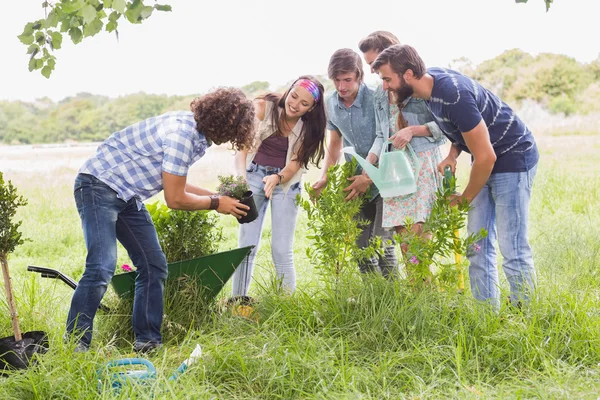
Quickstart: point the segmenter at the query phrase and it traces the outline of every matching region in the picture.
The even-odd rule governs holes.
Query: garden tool
[[[125,386],[133,384],[141,385],[153,383],[157,376],[156,369],[153,364],[149,360],[141,358],[127,358],[111,361],[97,370],[98,391],[102,391],[105,381],[109,382],[112,389],[118,393]],[[187,358],[167,380],[174,381],[202,356],[201,346],[197,344],[188,359]],[[116,369],[124,367],[129,369],[118,371]]]
[[[443,183],[445,188],[451,190],[452,193],[456,193],[456,189],[455,178],[452,173],[451,166],[446,166],[444,170],[444,174]],[[458,287],[459,291],[464,291],[464,276],[462,270],[462,255],[455,251],[455,262],[459,270],[458,281]],[[454,231],[454,245],[458,247],[459,231],[457,227]]]
[[[350,146],[342,149],[342,152],[350,154],[355,158],[379,190],[380,194],[383,198],[395,197],[410,194],[417,191],[416,182],[419,173],[419,169],[416,155],[410,144],[407,144],[408,151],[415,162],[417,171],[414,171],[408,158],[407,152],[401,151],[390,151],[386,148],[381,155],[378,168],[373,165],[356,153],[355,148]]]

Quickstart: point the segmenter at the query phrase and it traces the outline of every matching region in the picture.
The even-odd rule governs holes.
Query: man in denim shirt
[[[322,176],[312,187],[319,192],[326,186],[327,180],[326,174],[329,167],[337,163],[343,146],[353,146],[357,153],[371,162],[377,156],[371,152],[375,138],[375,115],[373,101],[373,91],[363,83],[362,61],[357,53],[350,49],[340,49],[333,54],[330,60],[328,71],[329,78],[334,81],[336,91],[328,95],[326,102],[328,121],[329,139]],[[352,183],[344,190],[348,192],[347,201],[362,195],[371,187],[371,199],[364,204],[358,217],[369,222],[356,242],[360,248],[366,248],[373,237],[380,236],[384,245],[384,256],[378,259],[364,260],[359,264],[360,272],[365,273],[380,270],[385,277],[393,276],[397,263],[392,233],[382,229],[382,200],[377,189],[368,176],[358,169],[357,175],[352,178]],[[352,158],[347,155],[347,162]]]

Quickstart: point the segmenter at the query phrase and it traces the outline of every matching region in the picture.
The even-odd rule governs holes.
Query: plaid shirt
[[[191,112],[178,111],[165,114],[147,119],[114,133],[99,146],[95,155],[86,161],[78,172],[93,175],[117,192],[119,198],[126,202],[135,197],[139,209],[141,210],[142,202],[163,190],[162,173],[165,172],[180,176],[186,176],[190,166],[201,158],[210,145],[205,136],[196,130],[196,123]]]

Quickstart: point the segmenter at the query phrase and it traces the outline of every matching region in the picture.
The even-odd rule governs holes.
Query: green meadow
[[[204,306],[184,292],[174,295],[181,312],[199,309],[197,319],[187,326],[177,325],[177,315],[169,315],[164,325],[166,346],[149,358],[157,368],[158,378],[143,385],[132,385],[117,393],[105,386],[99,392],[96,370],[110,360],[135,356],[126,339],[131,337],[130,326],[121,323],[127,315],[97,313],[94,341],[89,353],[73,353],[73,343],[63,343],[64,326],[72,290],[60,282],[42,278],[26,271],[27,265],[51,266],[79,280],[85,263],[84,242],[72,195],[73,178],[79,165],[95,148],[58,150],[32,149],[16,152],[0,147],[4,173],[30,202],[18,214],[26,241],[9,259],[22,330],[44,330],[49,334],[50,350],[32,368],[0,378],[0,399],[94,399],[98,398],[145,399],[298,399],[549,398],[600,398],[600,184],[600,135],[546,135],[538,137],[541,156],[531,204],[530,235],[538,277],[538,290],[530,305],[519,311],[504,304],[497,315],[473,300],[470,294],[426,288],[417,292],[401,279],[390,282],[378,277],[357,277],[328,290],[321,284],[313,263],[307,258],[306,215],[300,212],[295,241],[295,257],[299,289],[292,296],[273,291],[273,271],[270,255],[270,217],[266,222],[251,295],[258,299],[255,319],[242,318],[217,305]],[[232,158],[227,150],[218,148],[212,160],[195,166],[189,178],[199,184],[215,188],[217,174],[227,172]],[[203,357],[175,381],[166,380],[198,343],[203,349]],[[226,239],[220,249],[236,248],[238,223],[231,217],[223,216],[219,219]],[[0,337],[12,335],[4,291],[0,296]],[[466,182],[470,161],[462,155],[459,170],[459,185]],[[118,297],[109,289],[104,302],[116,309]],[[312,168],[304,181],[314,181],[320,172]],[[231,291],[227,285],[217,301],[227,298]],[[120,249],[119,264],[128,262],[126,253]]]

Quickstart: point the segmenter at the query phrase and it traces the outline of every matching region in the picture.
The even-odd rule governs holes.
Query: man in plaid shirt
[[[167,206],[173,209],[188,210],[200,210],[213,209],[222,214],[231,214],[238,218],[244,216],[248,207],[227,196],[219,196],[212,192],[187,182],[187,174],[190,166],[201,158],[212,143],[221,144],[229,141],[235,148],[240,149],[251,144],[254,131],[254,109],[252,104],[239,89],[221,88],[191,102],[191,111],[171,112],[139,122],[113,134],[99,146],[96,153],[81,167],[75,181],[74,194],[83,229],[87,249],[86,268],[73,296],[67,320],[67,335],[76,334],[79,341],[75,351],[86,351],[91,344],[94,316],[115,270],[117,258],[116,240],[124,246],[137,269],[133,314],[133,326],[135,337],[134,350],[144,352],[159,347],[162,341],[160,331],[162,322],[164,282],[167,276],[167,263],[150,216],[142,202],[163,190]]]

